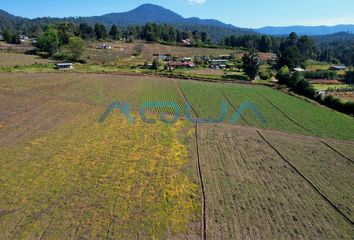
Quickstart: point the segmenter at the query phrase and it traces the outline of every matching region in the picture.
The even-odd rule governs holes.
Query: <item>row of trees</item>
[[[230,36],[224,39],[220,44],[231,47],[238,47],[256,50],[263,52],[273,52],[277,54],[281,60],[279,68],[286,64],[289,67],[303,66],[307,59],[312,59],[321,61],[332,62],[336,64],[342,63],[352,67],[354,64],[354,34],[346,33],[339,33],[331,35],[310,37],[304,36],[299,37],[296,33],[291,33],[288,38],[280,37],[275,37],[264,35],[252,35]]]
[[[273,37],[265,35],[243,35],[237,36],[233,35],[226,38],[224,40],[221,44],[230,47],[238,47],[257,50],[263,52],[271,52],[275,51],[279,48],[280,44],[280,39],[278,38]]]

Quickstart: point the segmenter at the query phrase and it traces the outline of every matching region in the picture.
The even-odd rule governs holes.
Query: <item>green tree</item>
[[[270,52],[272,49],[272,40],[269,36],[263,35],[261,38],[260,43],[259,50],[263,52]]]
[[[347,71],[344,77],[344,81],[348,84],[354,84],[354,71]]]
[[[255,52],[249,52],[251,53],[246,53],[244,54],[242,59],[243,63],[243,67],[246,74],[252,80],[254,80],[258,74],[259,72],[260,64],[260,60],[258,56]]]
[[[72,60],[75,61],[79,60],[83,53],[84,53],[85,49],[85,43],[83,39],[79,37],[72,37],[69,39],[69,43],[67,46],[68,52],[69,50],[69,55],[70,55]]]
[[[3,37],[5,42],[10,43],[12,41],[13,35],[11,31],[9,29],[5,29],[2,33]]]
[[[81,23],[79,26],[79,30],[81,38],[84,39],[89,39],[93,37],[93,32],[94,32],[93,28],[86,23]]]
[[[98,39],[99,40],[106,39],[108,35],[107,36],[107,31],[104,25],[103,25],[96,23],[94,28],[94,32],[97,40]]]
[[[42,51],[48,52],[51,56],[52,55],[57,51],[59,45],[59,41],[58,32],[53,26],[48,26],[44,34],[38,38],[37,45],[38,48]]]
[[[159,60],[158,59],[154,59],[152,63],[152,69],[157,70],[160,68],[161,64]]]
[[[292,45],[284,50],[284,51],[281,55],[280,59],[279,60],[279,65],[282,66],[288,66],[289,68],[293,68],[306,65],[305,64],[305,60],[301,54],[299,49],[296,45]]]
[[[118,40],[119,38],[119,32],[117,26],[114,24],[113,24],[110,30],[109,35],[113,40]]]

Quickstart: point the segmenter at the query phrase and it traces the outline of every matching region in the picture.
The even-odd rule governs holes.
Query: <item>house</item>
[[[19,35],[20,39],[21,42],[24,43],[28,41],[29,39],[30,38],[25,35]]]
[[[192,62],[172,62],[168,63],[168,68],[169,70],[173,70],[177,68],[191,68],[195,67],[195,64]]]
[[[330,70],[340,71],[341,70],[345,70],[348,68],[346,66],[342,65],[338,65],[336,66],[332,66],[331,65]]]
[[[183,57],[179,60],[182,62],[191,62],[192,60],[192,58],[190,57]]]
[[[73,68],[73,64],[71,63],[57,63],[56,66],[56,68],[60,70],[65,69],[71,69]]]
[[[4,39],[3,35],[0,34],[0,41],[3,41]]]
[[[189,39],[183,39],[182,42],[183,45],[191,45],[191,43]]]
[[[112,49],[112,46],[105,44],[100,45],[98,48],[101,49]]]
[[[161,60],[166,62],[174,60],[173,59],[171,54],[153,54],[154,57],[156,57]]]
[[[231,59],[231,55],[219,55],[219,59],[226,60],[230,60]]]
[[[300,67],[295,68],[291,69],[295,72],[305,72],[306,70]]]
[[[221,59],[215,59],[217,60],[212,60],[209,62],[210,68],[217,69],[219,69],[226,68],[228,61],[229,60]]]

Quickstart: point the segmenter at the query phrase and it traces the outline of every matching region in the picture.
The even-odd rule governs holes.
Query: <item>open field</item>
[[[0,239],[133,239],[137,238],[148,239],[185,238],[198,239],[199,229],[199,200],[198,183],[192,181],[186,174],[194,171],[186,169],[188,162],[188,148],[177,135],[184,133],[185,123],[181,122],[172,126],[160,124],[145,124],[136,118],[135,125],[130,125],[120,114],[112,114],[102,125],[96,120],[106,108],[72,100],[47,99],[43,96],[31,97],[13,93],[9,95],[1,92],[0,163]]]
[[[30,55],[18,53],[14,53],[0,52],[0,67],[13,67],[17,65],[26,66],[26,65],[39,64],[54,63],[54,61],[46,59],[41,58],[35,55]]]
[[[133,110],[138,110],[142,102],[149,101],[175,101],[183,111],[185,103],[183,92],[200,118],[217,118],[221,115],[220,106],[225,101],[228,107],[228,114],[224,121],[229,122],[232,116],[242,103],[252,102],[263,115],[266,122],[262,123],[252,111],[246,109],[239,119],[238,124],[303,134],[347,140],[354,140],[354,122],[353,118],[336,112],[329,109],[263,86],[206,83],[146,76],[94,74],[49,73],[47,74],[0,74],[0,90],[8,92],[15,92],[28,96],[43,96],[47,98],[62,99],[97,105],[106,107],[115,100],[131,104]],[[164,112],[163,107],[160,111]],[[170,109],[168,113],[172,113]]]
[[[99,43],[90,44],[88,48],[84,57],[89,63],[122,63],[123,60],[126,61],[129,59],[138,63],[144,63],[145,60],[152,61],[154,57],[153,54],[171,54],[176,57],[193,57],[197,55],[200,56],[211,56],[228,55],[233,52],[236,52],[236,58],[241,59],[245,51],[239,50],[228,49],[214,48],[204,48],[188,47],[165,45],[156,43],[152,43],[140,42],[138,41],[133,43],[116,42],[112,42],[106,43],[112,46],[112,49],[107,50],[97,49],[97,47],[101,44]],[[264,61],[275,56],[274,54],[270,53],[260,53],[260,58]]]
[[[312,84],[312,85],[315,89],[316,90],[320,91],[323,90],[334,90],[339,89],[350,88],[354,87],[352,85],[344,84]]]
[[[354,233],[354,228],[326,199],[289,164],[253,129],[225,126],[206,126],[202,125],[199,129],[199,149],[206,192],[206,218],[208,239],[351,239]],[[276,142],[275,146],[281,148],[281,153],[325,195],[351,218],[353,203],[353,165],[324,145],[317,140],[309,140],[303,143],[301,138],[295,138],[289,135],[280,136],[273,132],[265,132],[264,136],[271,138],[270,142]],[[297,154],[303,154],[307,159],[299,158]],[[353,148],[353,144],[343,147],[347,149]],[[309,144],[316,147],[311,151]],[[296,151],[291,149],[296,146]]]
[[[267,87],[231,84],[210,83],[128,74],[42,73],[0,74],[0,239],[202,239],[204,234],[209,239],[353,239],[354,194],[352,187],[354,179],[354,119],[347,116]],[[157,120],[155,124],[145,124],[140,119],[138,109],[146,102],[159,102],[147,110],[146,118],[158,120],[157,113],[176,114],[175,109],[162,103],[173,102],[181,109],[182,120],[166,125]],[[221,102],[226,102],[228,110],[224,123],[194,126],[186,121],[186,103],[190,103],[192,116],[202,118],[219,118]],[[97,120],[114,100],[130,104],[135,124],[130,124],[118,110],[114,110],[102,124]],[[252,102],[267,120],[263,124],[249,108],[244,111],[236,125],[228,124],[237,109],[246,101]]]

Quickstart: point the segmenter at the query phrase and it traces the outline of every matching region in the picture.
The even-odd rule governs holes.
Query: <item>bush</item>
[[[326,97],[325,97],[323,101],[323,104],[328,107],[336,110],[340,112],[354,116],[354,102],[351,102],[343,103],[337,98],[330,95]]]
[[[268,80],[272,78],[273,76],[272,72],[268,71],[270,70],[264,70],[266,71],[261,71],[259,75],[260,79],[263,80]]]
[[[354,84],[354,71],[347,71],[344,77],[344,81],[348,84]]]
[[[336,72],[335,71],[325,70],[318,70],[320,71],[316,71],[306,72],[304,74],[305,78],[314,79],[328,79],[326,80],[334,79],[338,77]]]
[[[283,66],[278,72],[276,76],[276,77],[278,80],[280,85],[288,85],[290,77],[290,72],[288,67],[287,66]]]

